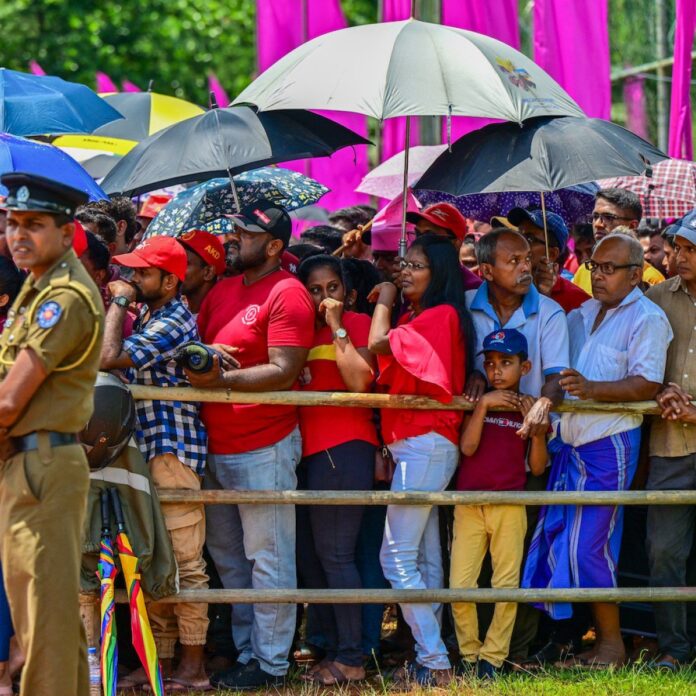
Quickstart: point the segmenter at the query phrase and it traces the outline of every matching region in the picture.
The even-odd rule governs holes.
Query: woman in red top
[[[456,250],[447,238],[428,234],[417,238],[408,251],[402,270],[402,293],[411,311],[402,316],[395,329],[391,329],[391,315],[398,291],[392,283],[382,283],[373,290],[372,298],[377,301],[370,332],[369,349],[379,356],[379,383],[387,386],[390,394],[414,394],[428,396],[446,403],[464,392],[467,356],[466,343],[474,339],[473,326],[465,304],[464,290]],[[440,491],[446,488],[457,466],[459,458],[458,444],[462,418],[462,411],[432,410],[383,409],[381,413],[382,436],[396,464],[391,491]],[[380,557],[385,576],[395,589],[405,589],[443,587],[444,579],[436,508],[425,506],[389,506]],[[407,667],[402,677],[423,685],[444,685],[453,678],[447,650],[441,638],[438,614],[433,604],[401,604],[402,611],[416,642],[416,661]]]
[[[314,301],[316,312],[314,340],[300,382],[303,390],[366,392],[371,390],[374,379],[374,358],[367,349],[370,321],[369,315],[344,311],[344,304],[353,299],[339,260],[331,256],[321,255],[308,258],[300,266],[298,275]],[[300,408],[300,423],[303,445],[303,459],[298,471],[299,486],[311,490],[370,490],[372,486],[377,436],[371,409],[353,408],[340,409],[320,406]],[[298,509],[298,569],[301,580],[310,588],[348,589],[362,587],[355,558],[357,542],[363,515],[363,506],[309,506],[303,510]],[[336,604],[314,606],[315,628],[327,643],[326,656],[310,673],[309,678],[323,685],[331,685],[364,679],[365,673],[362,662],[362,626],[360,605]]]

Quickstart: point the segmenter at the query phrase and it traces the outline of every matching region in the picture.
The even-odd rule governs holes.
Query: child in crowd
[[[543,473],[547,463],[546,436],[541,434],[525,441],[517,435],[525,415],[534,402],[533,397],[519,394],[520,379],[531,370],[526,337],[514,328],[492,332],[483,340],[484,366],[491,389],[479,401],[471,414],[465,418],[460,445],[464,457],[456,481],[456,490],[525,490],[526,464],[535,476]],[[450,580],[451,588],[475,588],[485,555],[490,550],[493,572],[491,584],[493,588],[517,588],[519,584],[525,534],[527,525],[525,507],[521,505],[475,505],[455,507]],[[507,656],[517,609],[516,603],[496,603],[491,624],[482,643],[479,638],[476,604],[455,602],[452,606],[460,652],[465,663],[475,667],[480,678],[494,678]],[[495,407],[507,410],[491,412]]]

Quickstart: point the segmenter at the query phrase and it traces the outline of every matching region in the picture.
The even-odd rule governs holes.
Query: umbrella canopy
[[[350,145],[369,144],[368,140],[331,120],[307,111],[278,111],[261,114],[248,107],[231,107],[223,109],[213,109],[199,116],[177,123],[145,139],[123,158],[104,179],[102,186],[109,194],[122,193],[133,195],[173,184],[207,180],[216,177],[229,176],[270,164],[297,159],[330,155],[337,150]]]
[[[666,155],[654,146],[627,130],[610,122],[599,119],[564,117],[544,117],[527,121],[521,126],[509,123],[492,124],[464,136],[438,158],[417,183],[415,188],[442,191],[458,196],[479,193],[507,191],[531,191],[548,192],[610,176],[642,173],[652,164],[665,159]]]
[[[325,34],[299,46],[279,60],[249,85],[233,103],[252,103],[262,111],[274,109],[324,109],[362,113],[378,119],[412,115],[444,115],[488,117],[518,122],[539,115],[584,115],[577,104],[547,73],[520,52],[501,42],[474,32],[410,19],[406,21],[361,25]]]
[[[5,133],[0,133],[0,174],[15,172],[24,172],[39,175],[53,177],[65,184],[84,192],[93,200],[105,199],[106,195],[84,168],[63,151],[51,145],[9,135]],[[0,191],[4,191],[4,187],[0,186]]]
[[[94,135],[98,135],[136,141],[140,141],[153,134],[169,126],[184,120],[204,113],[204,109],[195,104],[179,98],[152,92],[144,92],[132,93],[118,93],[101,95],[105,102],[122,114],[124,118],[119,121],[98,128]]]
[[[216,178],[181,192],[157,215],[148,227],[146,237],[161,235],[177,235],[190,229],[201,228],[211,222],[238,211],[233,190],[229,178]],[[261,199],[270,200],[290,211],[317,202],[329,189],[312,179],[297,172],[275,167],[265,167],[236,175],[233,180],[240,208]]]
[[[405,163],[405,150],[396,154],[373,169],[364,177],[355,191],[388,199],[391,200],[402,193],[403,185],[403,174]],[[409,154],[408,186],[410,186],[421,177],[426,170],[447,147],[447,145],[425,145],[410,147]]]
[[[100,607],[101,629],[100,639],[101,653],[101,673],[104,696],[116,696],[117,682],[118,650],[115,615],[115,602],[114,585],[117,572],[114,560],[113,545],[111,537],[111,527],[109,494],[107,490],[102,490],[101,495],[102,533],[98,566],[98,573],[100,581]]]
[[[465,217],[476,220],[488,221],[495,216],[505,216],[515,207],[530,209],[542,209],[540,192],[524,192],[520,191],[477,194],[456,197],[439,191],[417,190],[415,195],[424,207],[439,202],[447,202],[453,204]],[[545,194],[545,209],[561,216],[568,226],[588,221],[594,207],[595,195],[599,188],[596,183],[588,183],[562,189]]]
[[[645,217],[660,218],[677,218],[681,217],[696,207],[696,163],[690,161],[670,159],[660,162],[653,167],[652,177],[643,176],[619,177],[599,181],[601,188],[620,188],[632,191],[639,196]]]
[[[53,76],[41,76],[0,68],[0,131],[22,136],[63,133],[92,133],[96,128],[123,117],[120,113],[85,85],[69,82]]]

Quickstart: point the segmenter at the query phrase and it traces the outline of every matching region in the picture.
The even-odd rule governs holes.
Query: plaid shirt
[[[175,298],[154,312],[146,322],[147,307],[143,306],[133,328],[133,334],[124,340],[123,349],[133,361],[135,368],[129,368],[126,372],[128,383],[164,387],[179,387],[188,385],[183,370],[177,366],[172,358],[179,346],[188,341],[200,340],[194,318],[179,298]],[[204,470],[207,451],[207,440],[205,428],[199,419],[199,404],[190,402],[141,400],[136,402],[138,421],[136,436],[143,454],[147,461],[158,455],[171,453],[201,476]]]

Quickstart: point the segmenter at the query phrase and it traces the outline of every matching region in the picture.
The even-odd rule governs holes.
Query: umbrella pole
[[[544,230],[545,248],[546,258],[548,262],[549,256],[549,246],[548,237],[547,222],[545,202],[545,196],[544,191],[540,192],[540,196],[542,215]]]
[[[402,216],[401,235],[399,243],[399,257],[404,258],[406,254],[407,246],[406,221],[408,203],[407,199],[408,183],[409,154],[410,146],[410,116],[406,116],[405,140],[404,161],[403,189],[402,196]]]
[[[241,208],[237,189],[235,184],[233,180],[233,176],[228,168],[228,172],[230,183],[230,185],[234,200],[236,208],[236,213],[241,213]]]

